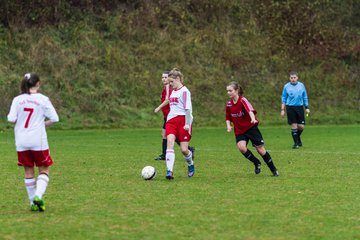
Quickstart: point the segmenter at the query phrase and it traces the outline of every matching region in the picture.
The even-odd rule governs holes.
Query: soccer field
[[[252,164],[242,156],[236,147],[233,133],[227,133],[225,128],[195,128],[191,145],[196,146],[195,159],[196,172],[194,178],[188,178],[186,164],[177,147],[173,181],[165,180],[165,162],[152,160],[160,153],[161,145],[160,129],[93,130],[63,131],[48,130],[51,153],[55,163],[51,169],[49,187],[44,197],[47,209],[44,213],[30,212],[23,180],[23,169],[17,167],[13,135],[11,130],[0,133],[1,168],[0,223],[0,239],[360,239],[360,136],[360,125],[345,126],[307,126],[302,136],[304,146],[296,150],[291,149],[292,143],[289,126],[260,127],[266,145],[280,173],[280,177],[273,177],[263,161],[261,174],[255,176]],[[157,177],[149,182],[140,178],[140,171],[146,164],[157,168]],[[257,155],[253,147],[248,147]]]

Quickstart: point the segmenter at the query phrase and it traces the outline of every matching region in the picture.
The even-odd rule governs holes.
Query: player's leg
[[[296,116],[297,130],[297,144],[300,148],[302,146],[301,135],[303,131],[305,123],[305,114],[304,109],[301,105],[301,107],[297,107],[295,108],[296,112]]]
[[[237,146],[239,150],[243,155],[246,158],[253,163],[255,168],[254,171],[257,175],[258,174],[261,172],[261,163],[259,159],[255,157],[251,151],[247,148],[248,141],[249,139],[244,135],[238,135],[236,136]]]
[[[40,199],[45,194],[49,181],[49,167],[45,166],[40,166],[39,169],[39,174],[37,178],[36,187],[36,191],[35,195],[39,197]]]
[[[256,149],[259,154],[260,154],[264,161],[266,163],[273,175],[273,176],[277,176],[279,175],[277,170],[272,159],[270,155],[266,150],[264,146],[264,144],[265,144],[261,133],[257,126],[252,128],[252,129],[248,131],[248,135],[253,145]]]
[[[279,174],[277,168],[276,168],[272,159],[269,153],[268,153],[263,145],[259,146],[255,146],[255,147],[257,151],[262,157],[265,163],[266,163],[273,175],[274,176],[279,176]]]
[[[189,145],[188,148],[189,152],[190,150],[192,154],[192,158],[194,161],[195,157],[195,147]]]
[[[178,129],[177,118],[173,118],[166,123],[167,146],[166,155],[166,178],[170,180],[173,179],[173,169],[175,160],[175,156],[174,145],[177,134]]]
[[[165,160],[165,158],[167,146],[166,129],[165,130],[166,123],[166,119],[164,119],[164,122],[161,134],[162,136],[162,153],[158,156],[153,159],[157,160]]]
[[[189,145],[188,146],[188,150],[192,152],[192,159],[196,158],[195,157],[195,147],[193,147]],[[180,140],[178,139],[176,139],[176,143],[180,146]]]
[[[187,162],[190,164],[190,163],[194,163],[192,161],[192,154],[190,150],[188,148],[189,142],[185,141],[181,141],[183,142],[180,142],[180,149]]]
[[[298,146],[301,147],[302,145],[301,137],[300,137],[304,129],[304,124],[298,124],[297,128],[298,126]]]
[[[291,126],[291,133],[294,143],[295,144],[291,147],[294,149],[298,149],[299,147],[298,143],[299,141],[298,128],[298,124],[296,123],[292,123]]]
[[[39,170],[39,174],[37,178],[36,185],[36,190],[34,200],[33,202],[38,206],[40,211],[45,211],[45,204],[43,200],[43,195],[45,194],[49,181],[49,169],[53,162],[48,149],[40,151],[32,151],[32,155],[35,160],[36,166],[38,166]]]
[[[195,169],[194,164],[192,151],[189,150],[189,142],[182,141],[184,142],[180,142],[180,147],[181,151],[184,156],[184,158],[188,165],[188,176],[191,177],[194,175],[195,171]]]
[[[167,144],[166,131],[164,127],[162,130],[162,151],[163,159],[161,160],[165,160],[166,151],[167,147]]]
[[[188,150],[192,152],[192,159],[196,158],[195,157],[195,147],[189,145],[188,148]],[[176,143],[180,146],[180,140],[176,139]]]
[[[24,181],[28,196],[30,204],[30,207],[32,211],[37,211],[38,209],[38,207],[37,206],[33,204],[34,196],[35,198],[36,186],[36,182],[34,177],[35,175],[34,167],[32,167],[24,166],[25,173],[25,177]]]
[[[298,143],[298,117],[297,108],[292,106],[287,106],[286,108],[288,124],[291,126],[291,135],[293,139],[294,143],[292,147],[293,149],[297,149],[299,148]]]
[[[33,201],[35,196],[36,186],[36,182],[34,177],[35,175],[34,167],[34,163],[31,157],[31,152],[27,150],[28,151],[19,151],[17,152],[18,158],[18,166],[22,166],[24,167],[25,175],[24,182],[27,193],[28,194],[28,198],[30,202],[30,206],[32,211],[37,211],[38,207],[32,203],[34,202]]]
[[[162,129],[162,153],[154,159],[157,160],[165,160],[167,146],[167,142],[165,129]]]
[[[194,163],[193,158],[193,153],[189,148],[189,142],[191,139],[192,129],[191,125],[189,130],[185,130],[183,126],[185,125],[185,118],[181,118],[181,123],[178,125],[180,126],[178,130],[179,134],[178,138],[180,141],[180,148],[186,162],[187,162],[188,166],[188,177],[192,177],[194,175],[195,171]]]
[[[36,190],[34,200],[33,202],[38,206],[40,211],[45,211],[45,203],[43,199],[43,195],[45,194],[49,181],[49,167],[47,166],[39,166],[39,174],[37,178],[36,185]]]
[[[174,148],[175,138],[176,138],[174,134],[171,134],[167,135],[167,141],[166,160],[166,178],[169,179],[173,179],[173,170],[175,159],[175,153]]]

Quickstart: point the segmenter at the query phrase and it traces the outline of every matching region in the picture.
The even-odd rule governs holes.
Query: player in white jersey
[[[46,190],[49,179],[49,168],[53,163],[52,159],[50,155],[46,132],[45,128],[60,120],[53,106],[48,97],[38,92],[40,85],[40,79],[36,73],[26,73],[21,83],[21,94],[13,99],[8,118],[9,122],[15,123],[15,142],[18,159],[18,165],[24,167],[25,171],[25,185],[29,198],[32,211],[45,211],[45,204],[42,197]],[[34,164],[39,168],[39,175],[35,181],[35,173]]]
[[[171,94],[169,99],[170,111],[167,117],[166,128],[167,143],[166,158],[166,179],[173,179],[173,169],[175,160],[174,143],[177,138],[180,142],[180,148],[183,155],[185,159],[188,164],[188,176],[191,177],[193,176],[195,171],[193,157],[192,152],[188,148],[192,133],[192,111],[191,94],[189,90],[183,85],[183,75],[178,69],[174,69],[170,71],[168,76],[169,82],[173,90]]]

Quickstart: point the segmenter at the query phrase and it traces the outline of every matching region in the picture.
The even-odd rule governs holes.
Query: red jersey
[[[165,86],[162,92],[161,97],[161,103],[165,101],[167,98],[168,100],[171,94],[172,90],[172,89],[169,84]],[[167,118],[168,113],[169,115],[170,109],[170,105],[168,104],[166,105],[162,108],[162,111],[164,118]]]
[[[252,124],[249,112],[253,112],[255,116],[256,115],[256,111],[245,97],[241,96],[240,95],[238,101],[234,104],[233,100],[229,100],[226,105],[226,120],[228,120],[233,123],[235,136],[236,135],[244,134],[248,129],[249,129],[254,126],[258,124],[259,123]]]

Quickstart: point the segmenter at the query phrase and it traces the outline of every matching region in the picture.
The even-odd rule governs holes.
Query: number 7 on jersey
[[[24,128],[28,128],[29,122],[34,110],[33,108],[24,108],[25,113],[26,112],[29,112],[29,114],[26,120]]]

